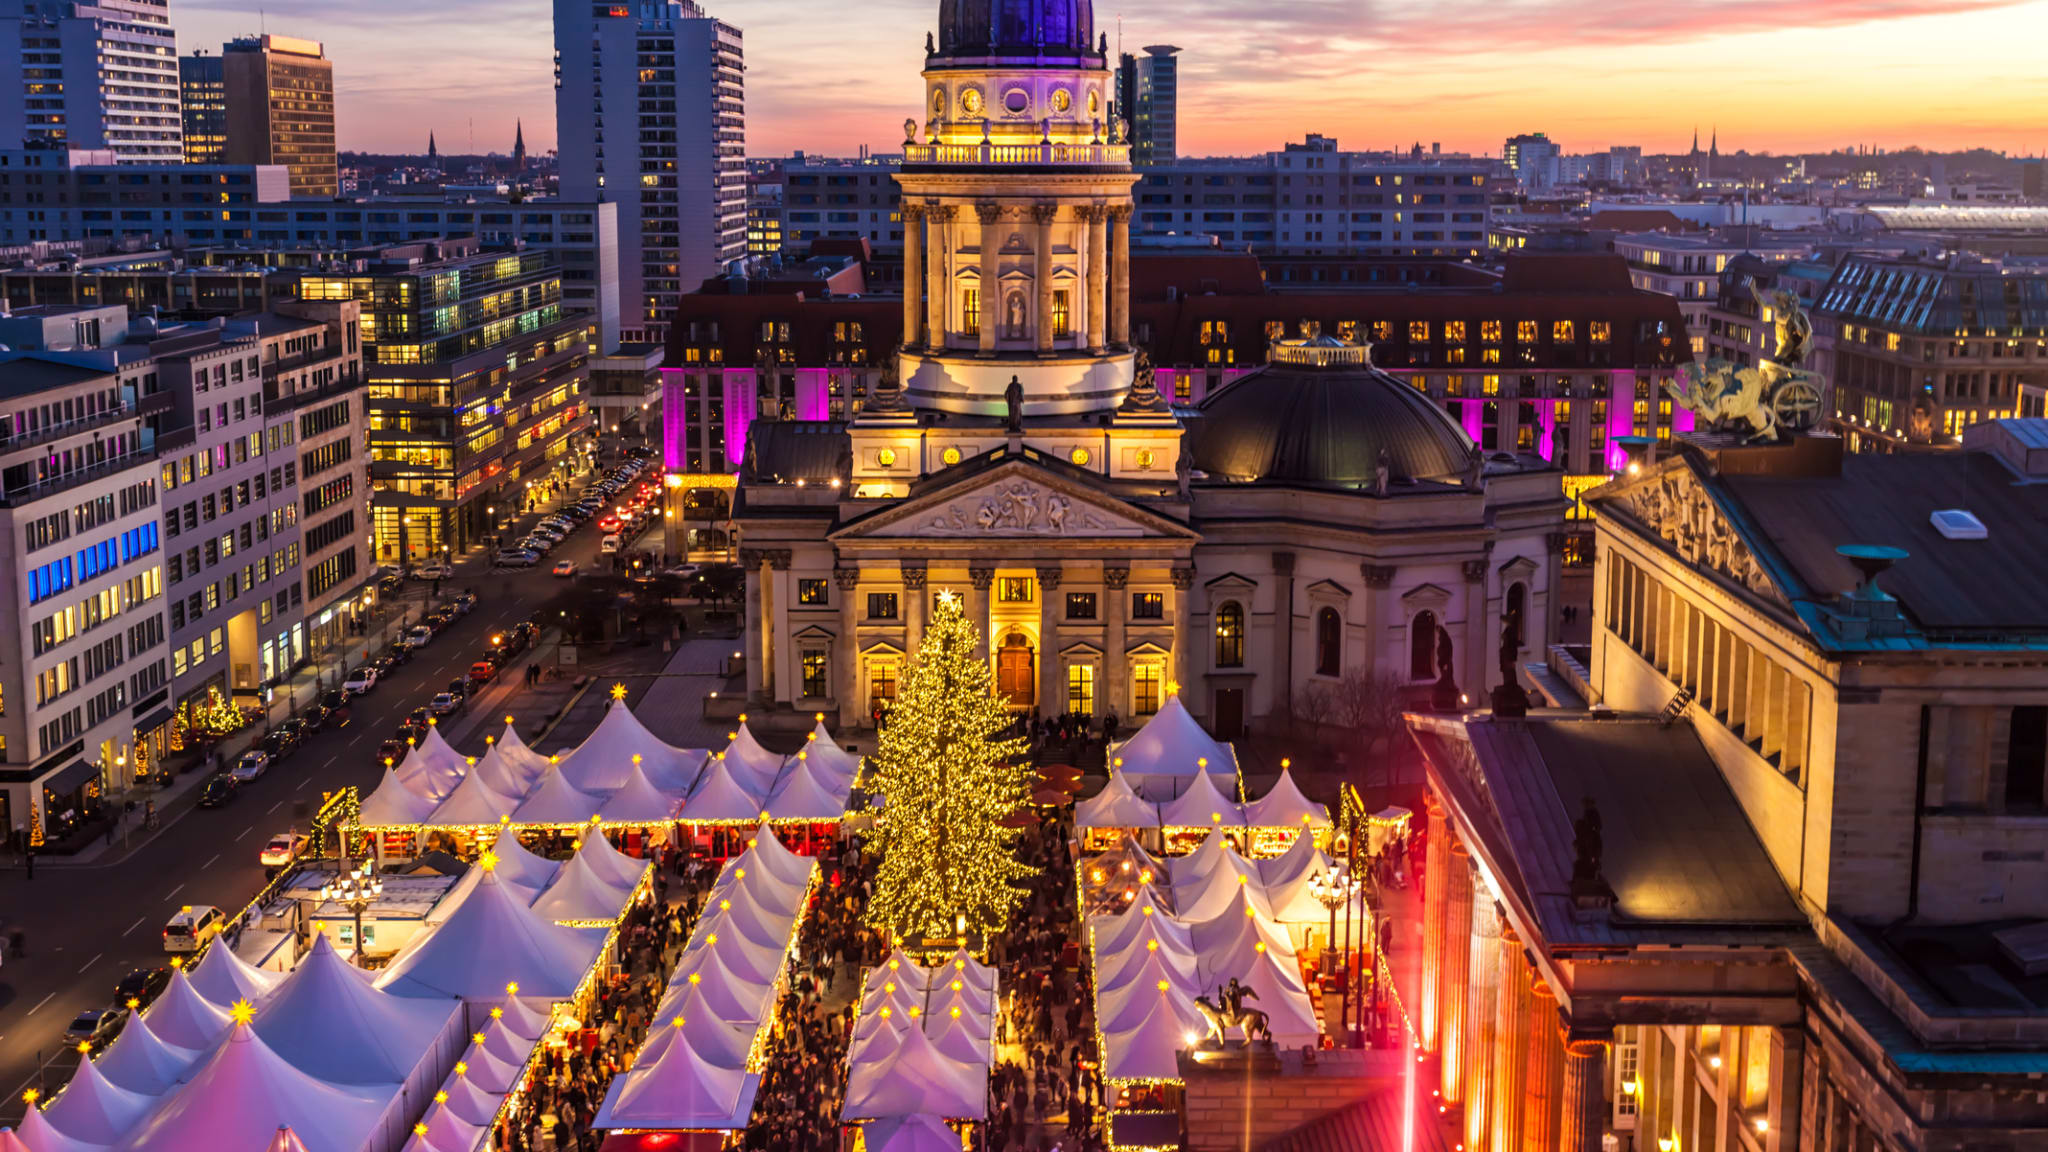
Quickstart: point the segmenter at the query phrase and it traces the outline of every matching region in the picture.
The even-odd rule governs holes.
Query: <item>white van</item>
[[[600,543],[599,548],[599,554],[615,554],[619,552],[621,547],[621,538],[619,534],[615,533],[604,536]]]

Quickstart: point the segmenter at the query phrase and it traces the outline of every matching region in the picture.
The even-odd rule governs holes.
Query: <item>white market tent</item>
[[[594,874],[612,885],[637,889],[651,864],[646,860],[628,856],[618,851],[606,837],[591,829],[578,842],[577,855],[584,858]]]
[[[316,933],[312,947],[255,1016],[255,1032],[275,1052],[304,1072],[334,1084],[406,1083],[413,1093],[424,1093],[435,1079],[430,1070],[447,1064],[461,1044],[462,1006],[456,999],[399,996],[372,986],[334,949],[325,933]]]
[[[491,846],[497,861],[493,870],[500,880],[537,892],[545,888],[554,879],[562,863],[542,857],[528,849],[521,843],[516,832],[508,828],[502,828]]]
[[[492,743],[470,769],[468,778],[480,778],[491,793],[511,797],[523,797],[539,779],[540,772],[529,773],[525,764],[516,763],[501,753],[496,743]]]
[[[1332,824],[1327,809],[1306,799],[1292,780],[1291,769],[1284,767],[1274,786],[1263,796],[1244,805],[1243,814],[1247,825],[1254,828],[1328,828]]]
[[[394,769],[385,773],[376,789],[360,802],[358,814],[358,823],[366,827],[413,826],[424,822],[438,804],[436,798],[422,791]],[[418,754],[416,747],[407,757]]]
[[[871,1049],[861,1060],[850,1061],[846,1094],[841,1113],[843,1121],[856,1121],[922,1114],[954,1118],[982,1119],[987,1115],[987,1065],[973,1066],[941,1053],[921,1027],[902,1029],[898,1045],[884,1055]]]
[[[265,1148],[281,1125],[301,1134],[309,1152],[350,1152],[379,1145],[379,1137],[398,1122],[394,1114],[405,1107],[397,1083],[375,1086],[344,1086],[327,1083],[292,1066],[246,1025],[237,1025],[192,1077],[122,1141],[123,1152],[195,1152],[200,1149]]]
[[[865,975],[847,1059],[848,1071],[842,1119],[854,1121],[925,1114],[958,1119],[984,1118],[996,1004],[995,973],[961,950],[935,967],[924,968],[897,950],[882,964]]]
[[[554,924],[533,911],[511,887],[487,872],[442,922],[413,943],[378,977],[377,986],[407,996],[453,996],[483,1000],[497,995],[515,981],[525,993],[550,999],[570,999],[604,945],[606,930],[570,928]]]
[[[279,985],[284,978],[283,974],[256,968],[237,955],[231,947],[222,945],[208,948],[200,963],[189,970],[188,977],[194,990],[207,1000],[224,1009],[231,1008],[236,1001],[244,1000],[260,1005]]]
[[[1134,788],[1147,799],[1162,803],[1178,796],[1203,771],[1202,762],[1206,760],[1206,774],[1219,778],[1220,784],[1233,789],[1237,774],[1237,762],[1229,746],[1210,737],[1181,701],[1175,693],[1131,737],[1108,748],[1110,766],[1122,769]]]
[[[592,1125],[598,1129],[739,1130],[748,1124],[758,1077],[741,1068],[719,1067],[689,1042],[663,1044],[658,1055],[643,1064],[638,1058],[631,1069],[614,1077]]]
[[[664,792],[657,787],[641,763],[629,763],[629,769],[624,783],[606,799],[598,814],[603,822],[639,825],[662,824],[676,819],[682,806],[681,797]]]
[[[680,818],[687,822],[749,823],[759,821],[766,811],[765,787],[757,789],[745,777],[744,771],[735,769],[731,760],[722,755],[712,758],[684,803]]]
[[[396,767],[393,771],[403,782],[438,802],[446,797],[468,773],[468,759],[448,744],[436,725],[430,725],[427,733]]]
[[[1184,789],[1176,799],[1160,805],[1159,824],[1169,828],[1239,828],[1245,824],[1243,809],[1238,803],[1224,795],[1217,785],[1217,778],[1214,774],[1203,773],[1190,776]]]
[[[504,728],[492,746],[507,766],[516,769],[529,787],[538,780],[551,767],[548,758],[528,747],[519,736],[509,715]]]
[[[1075,810],[1076,828],[1155,828],[1160,826],[1160,815],[1158,807],[1138,795],[1121,769],[1113,769],[1107,785],[1095,795],[1078,803]]]
[[[1210,919],[1222,914],[1241,899],[1248,900],[1262,916],[1271,917],[1271,906],[1263,884],[1257,878],[1256,873],[1235,873],[1226,868],[1219,868],[1209,873],[1174,886],[1174,901],[1178,916],[1192,923]]]
[[[755,793],[766,794],[771,788],[781,769],[783,758],[760,745],[742,719],[725,750],[714,758],[722,760],[743,786]]]
[[[926,1114],[908,1116],[863,1123],[863,1143],[868,1152],[960,1152],[961,1136],[949,1127],[943,1118]]]
[[[633,894],[635,888],[614,883],[596,871],[589,856],[580,851],[562,866],[549,886],[531,902],[532,911],[555,923],[602,921],[608,923],[616,921]]]
[[[433,811],[424,823],[442,827],[474,827],[499,825],[502,817],[510,815],[519,805],[517,797],[495,791],[487,782],[485,772],[470,771],[466,774]]]
[[[686,779],[688,772],[703,761],[704,752],[671,747],[653,734],[621,700],[613,703],[588,737],[573,750],[557,755],[554,767],[578,789],[587,792],[612,792],[624,786],[636,758],[645,764],[654,775]]]
[[[807,737],[807,743],[804,751],[815,766],[851,780],[857,778],[862,761],[862,757],[838,745],[825,727],[823,720],[819,719]]]
[[[600,814],[604,798],[577,789],[567,775],[559,772],[549,772],[520,803],[513,814],[513,822],[522,825],[565,826],[587,824],[592,816]]]
[[[203,1053],[197,1050],[181,1048],[167,1044],[140,1014],[131,1014],[118,1037],[96,1060],[100,1072],[115,1085],[146,1095],[159,1095],[177,1082],[196,1064]]]
[[[1220,871],[1236,876],[1243,876],[1262,881],[1259,868],[1240,854],[1223,830],[1211,832],[1190,854],[1167,859],[1167,875],[1175,886],[1205,878]]]
[[[104,1152],[104,1146],[89,1144],[62,1134],[49,1124],[38,1105],[30,1103],[17,1131],[13,1132],[13,1138],[30,1152]]]
[[[228,1031],[231,1021],[227,1011],[209,1002],[193,988],[185,971],[180,969],[173,971],[171,982],[143,1014],[152,1029],[165,1043],[188,1050],[201,1051],[209,1049]]]
[[[845,815],[852,786],[852,776],[842,776],[815,757],[791,757],[790,764],[767,801],[766,809],[772,819],[784,821],[835,822]]]
[[[64,1135],[85,1143],[105,1145],[112,1144],[134,1125],[157,1102],[155,1097],[119,1087],[108,1081],[92,1060],[82,1060],[68,1085],[54,1100],[43,1107],[43,1117],[51,1126]]]
[[[502,1103],[504,1096],[486,1090],[466,1076],[450,1076],[439,1091],[447,1097],[442,1103],[459,1119],[471,1125],[483,1126],[493,1122]]]

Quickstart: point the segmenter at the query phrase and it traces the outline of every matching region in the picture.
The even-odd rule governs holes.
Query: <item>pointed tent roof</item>
[[[436,807],[436,800],[416,787],[394,769],[385,773],[376,789],[360,803],[358,823],[365,827],[409,826],[423,823]]]
[[[726,969],[716,957],[716,950],[706,949],[697,951],[698,962],[693,969],[668,985],[652,1017],[658,1021],[680,1016],[687,1021],[713,1021],[755,1029],[759,1026],[773,985],[750,982]]]
[[[773,819],[822,822],[836,822],[846,814],[853,777],[839,774],[813,757],[802,759],[791,758],[790,765],[768,800],[767,809]]]
[[[166,1044],[195,1051],[209,1049],[228,1029],[231,1022],[227,1012],[208,1001],[193,988],[185,971],[178,968],[165,989],[143,1014],[153,1030]]]
[[[519,805],[519,796],[497,792],[487,783],[483,773],[471,771],[463,777],[433,811],[425,823],[446,827],[480,827],[500,824],[500,818],[513,812]]]
[[[265,1152],[307,1152],[304,1144],[288,1125],[280,1125],[275,1135],[267,1147]]]
[[[561,868],[561,863],[538,855],[525,847],[520,841],[516,832],[509,828],[502,828],[493,842],[492,849],[497,861],[494,870],[500,879],[537,892],[545,888],[554,878]]]
[[[763,822],[750,839],[749,853],[778,878],[787,883],[808,886],[816,866],[815,858],[797,853],[789,849],[767,824]]]
[[[1111,764],[1122,768],[1135,788],[1150,800],[1161,801],[1176,795],[1200,770],[1199,761],[1207,759],[1207,773],[1229,780],[1235,775],[1236,761],[1228,745],[1214,740],[1188,711],[1176,693],[1128,739],[1109,750]]]
[[[979,1071],[985,1080],[992,1051],[992,1026],[988,1019],[969,1013],[963,1006],[958,1016],[953,1015],[950,1007],[943,1010],[935,1008],[925,1014],[926,1033],[934,1048],[942,1055],[975,1071]]]
[[[1262,880],[1270,888],[1275,885],[1316,875],[1331,867],[1331,859],[1316,846],[1312,835],[1296,835],[1282,855],[1257,860],[1253,862]]]
[[[182,1152],[186,1150],[266,1147],[280,1125],[317,1136],[316,1151],[358,1148],[367,1143],[398,1086],[346,1087],[325,1083],[292,1065],[265,1044],[250,1027],[237,1025],[186,1085],[143,1123],[122,1146],[133,1152]]]
[[[569,777],[572,784],[582,791],[613,791],[624,786],[636,754],[656,772],[680,770],[691,757],[683,750],[667,745],[646,728],[623,701],[615,701],[589,736],[572,751],[559,757],[558,770]]]
[[[711,758],[689,795],[679,816],[684,822],[703,821],[750,822],[760,820],[767,810],[762,789],[753,788],[743,778],[745,771],[734,767],[730,759],[720,756]]]
[[[1168,827],[1197,827],[1204,828],[1241,827],[1244,823],[1244,814],[1240,805],[1226,797],[1216,784],[1216,775],[1199,773],[1189,777],[1185,788],[1177,798],[1160,806],[1160,825]]]
[[[468,777],[481,780],[492,793],[517,799],[522,798],[538,780],[540,772],[529,773],[526,767],[507,758],[493,742],[471,769]]]
[[[1105,1075],[1115,1080],[1179,1080],[1177,1053],[1189,1045],[1188,1036],[1207,1034],[1207,1022],[1188,994],[1170,986],[1167,990],[1136,994],[1133,1003],[1145,1009],[1128,1028],[1103,1033]]]
[[[997,985],[997,976],[994,968],[978,961],[962,947],[956,950],[946,963],[933,970],[928,979],[935,984],[963,977],[969,986],[991,994]]]
[[[512,1033],[526,1040],[538,1040],[547,1030],[551,1021],[550,1014],[542,1009],[537,1009],[526,1001],[516,996],[502,996],[490,1004],[490,1008]]]
[[[871,1152],[957,1152],[961,1145],[960,1136],[949,1127],[943,1118],[925,1114],[896,1118],[887,1118],[864,1124],[864,1146]]]
[[[793,913],[805,894],[805,884],[785,881],[763,862],[750,848],[723,870],[707,896],[707,905],[714,906],[719,899],[752,904],[765,913]]]
[[[1128,958],[1121,971],[1103,979],[1100,987],[1098,1020],[1104,1033],[1129,1028],[1151,1009],[1142,1002],[1158,992],[1162,983],[1189,996],[1196,995],[1201,987],[1192,956],[1164,948],[1123,954]]]
[[[589,866],[597,876],[616,886],[623,885],[637,888],[647,869],[649,861],[629,856],[617,850],[599,828],[587,828],[581,838],[577,854],[586,858]]]
[[[88,1143],[105,1145],[113,1143],[129,1130],[156,1102],[157,1098],[120,1087],[110,1082],[91,1060],[82,1060],[64,1090],[44,1108],[44,1119],[63,1135]]]
[[[231,1007],[237,1000],[246,1000],[260,1006],[285,978],[284,974],[257,968],[241,958],[229,947],[223,945],[208,948],[200,963],[189,970],[188,977],[194,989],[207,1000],[224,1009]]]
[[[159,1095],[176,1083],[200,1059],[201,1051],[176,1047],[165,1042],[140,1014],[131,1013],[118,1036],[96,1061],[101,1073],[114,1084],[145,1095]]]
[[[920,1028],[906,1029],[892,1057],[884,1061],[853,1064],[841,1113],[845,1121],[923,1114],[947,1117],[980,1119],[986,1116],[987,1092],[985,1071],[978,1079],[974,1069],[940,1052]]]
[[[587,824],[590,817],[599,813],[604,802],[601,797],[578,790],[566,775],[557,771],[549,771],[519,805],[513,815],[514,822],[524,825],[549,825],[562,826]]]
[[[430,725],[426,735],[408,754],[395,770],[408,784],[437,801],[444,800],[468,772],[468,758],[450,746],[441,734],[437,725]]]
[[[452,999],[438,1000],[402,997],[369,985],[336,951],[324,933],[318,933],[309,952],[255,1017],[254,1028],[271,1049],[300,1069],[324,1081],[339,1084],[404,1083],[461,1005]]]
[[[1327,809],[1306,799],[1292,780],[1291,769],[1284,766],[1278,780],[1266,794],[1244,806],[1245,824],[1254,827],[1326,828],[1332,825]]]
[[[478,1087],[501,1096],[507,1094],[520,1077],[523,1065],[511,1064],[492,1054],[479,1045],[472,1043],[458,1062],[463,1068],[457,1077],[472,1080]]]
[[[703,1056],[691,1043],[666,1043],[657,1058],[615,1077],[592,1126],[600,1128],[691,1129],[736,1129],[745,1127],[752,1094],[746,1090],[748,1077],[742,1070],[718,1067]]]
[[[599,813],[605,823],[650,825],[666,823],[674,819],[682,803],[681,795],[673,795],[656,786],[645,771],[642,764],[629,762],[629,769],[625,782],[604,803]]]
[[[471,1125],[486,1125],[493,1122],[503,1100],[503,1095],[491,1092],[466,1076],[458,1077],[451,1076],[438,1091],[446,1096],[446,1100],[441,1102],[458,1118]]]
[[[1254,907],[1258,915],[1271,918],[1271,905],[1263,884],[1257,878],[1255,871],[1233,873],[1228,869],[1219,868],[1202,877],[1174,885],[1174,897],[1179,916],[1191,925],[1221,916],[1245,903]]]
[[[483,1132],[481,1127],[464,1120],[444,1105],[438,1104],[430,1107],[421,1123],[427,1130],[423,1133],[414,1131],[439,1152],[472,1152],[482,1140]]]
[[[517,1035],[499,1019],[487,1021],[479,1031],[473,1034],[474,1046],[512,1066],[524,1066],[532,1054],[533,1043]]]
[[[1118,769],[1111,772],[1108,784],[1094,796],[1079,802],[1075,812],[1075,826],[1083,828],[1147,828],[1160,826],[1160,815],[1157,807],[1137,794],[1122,771]]]
[[[30,1152],[103,1152],[102,1148],[64,1135],[51,1126],[44,1116],[40,1107],[30,1103],[15,1134],[15,1140],[26,1145]]]
[[[819,719],[807,737],[807,742],[803,752],[807,761],[817,767],[851,779],[856,778],[863,758],[839,745],[825,726],[823,720]]]
[[[507,766],[518,769],[525,778],[529,786],[548,770],[550,763],[547,757],[529,747],[518,734],[509,716],[497,740],[491,745]]]
[[[780,955],[788,947],[789,923],[786,917],[778,924],[773,914],[748,901],[720,901],[728,906],[710,905],[705,909],[691,938],[692,946],[711,943],[714,937],[722,941],[729,937],[765,954]]]
[[[659,1059],[661,1048],[676,1042],[692,1045],[702,1059],[716,1067],[744,1071],[758,1024],[733,1022],[706,1015],[692,1015],[680,1007],[663,1016],[657,1016],[636,1063]]]
[[[1095,982],[1098,996],[1106,1000],[1114,993],[1131,986],[1132,982],[1168,978],[1191,990],[1198,986],[1195,950],[1185,925],[1166,917],[1152,917],[1122,950],[1110,954],[1097,950],[1095,958]]]
[[[745,939],[728,933],[713,941],[706,937],[691,940],[678,967],[676,981],[681,981],[703,961],[700,957],[706,953],[715,953],[718,964],[740,979],[747,987],[766,988],[774,984],[783,962],[780,950],[771,953]],[[707,971],[705,979],[711,978]]]
[[[585,854],[579,852],[562,867],[550,885],[530,904],[533,910],[552,922],[575,921],[616,920],[634,890],[613,884],[596,872]]]
[[[1289,938],[1251,897],[1250,891],[1243,891],[1214,917],[1190,924],[1190,932],[1198,962],[1198,973],[1202,987],[1212,987],[1249,968],[1260,955],[1270,954],[1280,957],[1293,957],[1295,951]]]
[[[753,791],[765,794],[772,785],[780,771],[785,758],[766,749],[756,739],[743,719],[734,731],[731,739],[725,750],[713,757],[725,761],[729,769],[738,775],[741,783]]]
[[[1123,913],[1096,916],[1089,919],[1095,934],[1095,948],[1099,954],[1114,954],[1127,948],[1133,939],[1139,939],[1152,920],[1174,921],[1170,908],[1155,885],[1141,885],[1128,908]]]
[[[921,989],[926,979],[926,970],[901,950],[899,945],[879,964],[869,971],[863,982],[863,993],[879,990],[885,984],[891,982],[911,982]]]
[[[1205,877],[1221,868],[1237,874],[1260,878],[1258,869],[1237,852],[1234,845],[1223,830],[1219,829],[1207,835],[1192,853],[1168,860],[1168,880],[1174,885]]]
[[[603,943],[602,931],[573,929],[553,924],[532,911],[509,886],[487,873],[449,917],[406,950],[379,977],[377,985],[403,995],[486,998],[500,994],[510,982],[517,982],[526,993],[559,1000],[571,996]]]
[[[0,1128],[0,1152],[33,1152],[11,1128]]]

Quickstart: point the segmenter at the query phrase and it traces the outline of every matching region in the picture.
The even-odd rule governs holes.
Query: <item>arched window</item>
[[[1526,585],[1517,581],[1508,587],[1503,614],[1503,625],[1512,623],[1514,643],[1518,649],[1526,646],[1527,626],[1527,592]]]
[[[1243,666],[1244,646],[1244,619],[1242,607],[1236,601],[1228,601],[1218,607],[1216,614],[1215,665],[1219,668],[1234,668]]]
[[[1410,625],[1411,660],[1410,679],[1415,680],[1431,680],[1437,676],[1436,653],[1438,622],[1433,612],[1425,610],[1416,614]]]
[[[1342,672],[1342,623],[1338,612],[1333,607],[1323,607],[1316,614],[1316,674],[1327,676],[1339,676]]]

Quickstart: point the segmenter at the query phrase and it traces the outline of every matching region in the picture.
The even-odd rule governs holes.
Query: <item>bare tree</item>
[[[1400,728],[1403,709],[1401,697],[1402,681],[1390,674],[1371,674],[1357,668],[1335,681],[1324,680],[1308,683],[1297,689],[1292,706],[1296,719],[1338,735],[1346,744],[1369,755],[1384,753]]]

